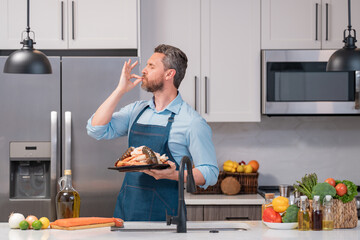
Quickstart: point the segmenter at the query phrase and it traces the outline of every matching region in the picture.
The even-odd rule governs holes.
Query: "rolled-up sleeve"
[[[199,187],[206,189],[208,186],[215,185],[217,181],[219,173],[219,170],[216,158],[215,149],[212,140],[212,133],[211,129],[204,119],[200,118],[196,118],[191,122],[191,126],[188,133],[189,151],[192,157],[195,166],[202,174],[205,180],[205,184]]]
[[[95,126],[92,125],[91,122],[94,115],[92,115],[88,121],[86,126],[88,135],[98,140],[105,139],[112,139],[127,135],[129,127],[131,116],[131,114],[134,108],[135,104],[134,102],[134,104],[130,104],[124,107],[117,112],[113,113],[112,117],[109,123],[105,125]]]

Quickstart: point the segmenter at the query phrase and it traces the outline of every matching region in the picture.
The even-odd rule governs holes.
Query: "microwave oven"
[[[359,92],[360,86],[360,72],[326,72],[326,65],[329,58],[336,50],[262,50],[262,113],[268,115],[349,115],[360,114]]]

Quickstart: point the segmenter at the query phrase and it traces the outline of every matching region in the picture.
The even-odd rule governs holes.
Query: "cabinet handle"
[[[75,4],[73,0],[72,3],[72,39],[74,40],[75,39],[75,35],[74,26],[75,26],[74,21],[74,4]]]
[[[316,3],[316,31],[315,40],[318,41],[318,5],[320,4]]]
[[[197,83],[197,77],[196,75],[194,79],[195,81],[195,111],[199,110],[197,108],[197,90],[198,92]]]
[[[329,5],[330,4],[326,3],[326,36],[325,40],[328,41],[328,9]]]
[[[61,40],[64,40],[64,14],[63,16],[64,12],[64,3],[62,0],[61,5]]]
[[[249,217],[225,217],[225,220],[249,220]]]
[[[360,86],[360,71],[356,71],[355,74],[356,78],[355,76],[355,109],[360,109],[360,100],[359,96]]]
[[[205,77],[205,114],[209,113],[208,112],[208,79],[206,75]]]

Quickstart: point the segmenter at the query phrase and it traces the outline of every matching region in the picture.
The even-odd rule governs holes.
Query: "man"
[[[168,155],[170,168],[162,170],[149,170],[127,173],[120,191],[115,209],[114,216],[129,221],[164,221],[166,217],[166,212],[171,215],[177,215],[178,193],[178,167],[183,156],[189,156],[195,166],[192,170],[195,183],[203,188],[216,183],[219,172],[214,148],[211,138],[211,130],[203,118],[186,103],[181,98],[178,88],[185,75],[187,64],[187,57],[180,49],[167,45],[159,45],[151,56],[142,72],[142,77],[131,73],[132,69],[136,66],[138,62],[131,64],[131,59],[124,64],[118,86],[89,120],[87,126],[88,134],[97,139],[110,139],[128,135],[129,147],[149,146],[153,151]],[[140,101],[127,105],[119,111],[114,113],[115,107],[124,95],[141,82],[143,89],[153,94],[153,98],[149,101]],[[185,180],[188,173],[185,172]]]

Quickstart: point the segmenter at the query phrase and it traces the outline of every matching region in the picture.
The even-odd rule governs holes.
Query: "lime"
[[[20,229],[23,230],[27,230],[29,227],[29,223],[25,220],[24,220],[20,222],[19,225]]]
[[[44,229],[48,228],[50,223],[49,219],[45,217],[41,217],[39,220],[42,224],[42,228]]]
[[[40,230],[42,226],[42,222],[38,220],[34,221],[32,224],[32,228],[35,230]]]

